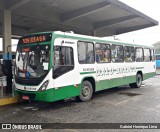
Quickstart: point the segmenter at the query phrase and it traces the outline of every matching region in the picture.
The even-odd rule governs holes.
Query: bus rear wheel
[[[141,74],[137,74],[136,77],[136,82],[134,83],[129,84],[130,87],[133,88],[140,88],[142,84],[142,75]]]
[[[83,81],[80,94],[77,98],[79,101],[83,102],[87,101],[91,99],[93,93],[93,89],[92,84],[88,81]]]

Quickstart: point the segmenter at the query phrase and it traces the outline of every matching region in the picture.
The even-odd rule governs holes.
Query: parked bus
[[[154,56],[154,48],[142,45],[138,45],[113,41],[108,41],[104,38],[100,38],[91,36],[79,35],[78,34],[56,31],[54,32],[47,32],[34,34],[27,36],[21,37],[19,40],[17,49],[16,53],[14,74],[15,94],[20,98],[26,100],[33,100],[51,102],[73,97],[77,97],[81,101],[88,101],[92,97],[93,93],[98,91],[115,87],[128,84],[133,88],[140,88],[143,80],[147,79],[155,75],[156,70]]]
[[[160,54],[155,54],[156,60],[156,68],[160,68]]]

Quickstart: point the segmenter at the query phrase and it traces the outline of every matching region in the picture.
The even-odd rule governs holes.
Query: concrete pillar
[[[96,36],[96,30],[94,28],[93,32],[93,36]]]
[[[12,93],[12,68],[11,59],[12,59],[11,55],[12,57],[11,52],[11,10],[7,9],[6,10],[4,5],[4,8],[2,12],[2,32],[3,48],[3,66],[4,68],[3,73],[6,77],[7,75],[7,82],[6,93]],[[8,51],[9,53],[9,54],[7,53]]]
[[[8,59],[7,54],[8,51],[10,54],[9,57],[10,60],[11,58],[11,10],[3,9],[3,13],[1,14],[3,14],[2,21],[2,35],[3,45],[3,49],[4,59]],[[8,50],[7,49],[8,46]]]

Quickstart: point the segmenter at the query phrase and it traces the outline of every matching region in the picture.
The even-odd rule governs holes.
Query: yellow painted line
[[[18,98],[16,97],[7,97],[9,98],[4,98],[0,99],[0,106],[11,104],[16,103],[18,102]]]

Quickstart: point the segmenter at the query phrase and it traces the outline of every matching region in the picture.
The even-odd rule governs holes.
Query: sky
[[[131,32],[115,36],[117,37],[115,38],[125,42],[129,42],[138,44],[147,45],[151,46],[153,44],[159,41],[160,41],[160,26],[156,26],[152,27],[144,29]],[[118,0],[130,6],[139,11],[156,20],[160,22],[160,0]],[[0,40],[0,50],[2,50],[2,43],[1,37]],[[17,40],[12,40],[12,44],[16,44],[17,42]],[[13,48],[14,52],[16,49],[15,45]]]
[[[155,43],[159,41],[160,41],[160,26],[155,26],[153,27],[152,27],[144,29],[131,32],[119,35],[116,36],[116,38],[121,40],[122,41],[133,42],[137,44],[149,45],[150,46]],[[160,23],[160,0],[118,0],[120,1],[139,11],[152,18],[156,20]]]

